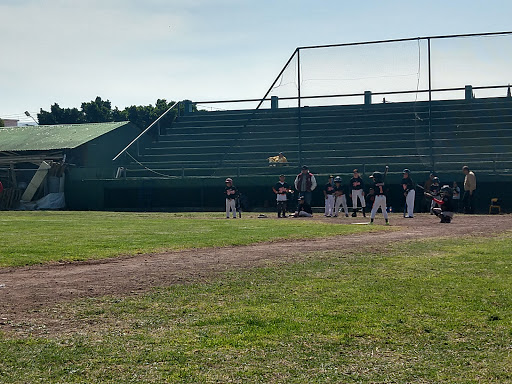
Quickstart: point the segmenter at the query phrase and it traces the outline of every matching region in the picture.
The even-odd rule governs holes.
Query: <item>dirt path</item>
[[[246,246],[180,251],[157,254],[138,255],[124,258],[82,263],[60,264],[20,268],[0,269],[0,331],[8,331],[14,329],[16,325],[32,322],[40,317],[39,312],[60,303],[80,298],[97,297],[107,295],[119,296],[140,293],[159,286],[166,286],[205,279],[232,268],[246,268],[264,265],[269,262],[295,260],[311,252],[329,250],[343,250],[348,251],[379,247],[398,240],[423,238],[428,236],[441,237],[447,236],[456,237],[491,235],[512,229],[512,215],[492,216],[457,216],[452,224],[438,224],[438,219],[429,215],[418,215],[413,219],[404,219],[394,215],[391,220],[393,225],[400,230],[350,235],[332,238],[301,241],[283,241]],[[335,219],[355,223],[363,221],[360,217],[347,219]],[[379,217],[375,224],[381,224],[383,218]]]

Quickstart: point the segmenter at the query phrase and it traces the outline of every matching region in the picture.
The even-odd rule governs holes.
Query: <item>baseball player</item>
[[[432,183],[430,187],[429,194],[436,198],[437,199],[439,199],[440,195],[440,180],[437,176],[432,179]],[[431,214],[434,214],[433,209],[433,208],[438,207],[438,205],[435,200],[436,199],[432,199],[430,207]]]
[[[410,170],[406,168],[403,171],[403,177],[401,182],[404,193],[405,198],[404,217],[407,218],[413,218],[414,214],[415,192],[415,186],[410,176]]]
[[[387,201],[385,193],[385,181],[389,167],[387,165],[384,175],[377,171],[370,176],[373,180],[374,184],[374,188],[375,198],[373,206],[371,210],[371,219],[370,224],[373,224],[375,216],[379,208],[381,208],[383,215],[385,219],[385,225],[389,225],[387,209]]]
[[[273,191],[276,195],[277,207],[277,212],[278,218],[286,217],[287,205],[287,193],[294,193],[290,188],[289,184],[285,182],[285,175],[281,174],[279,177],[279,181],[273,186]]]
[[[366,217],[365,210],[366,205],[364,195],[364,183],[362,179],[359,174],[358,169],[353,169],[353,176],[350,181],[349,185],[350,189],[350,195],[352,198],[352,202],[353,212],[352,217],[357,217],[357,211],[358,207],[357,202],[359,200],[361,204],[362,209],[363,217]]]
[[[292,217],[312,217],[313,215],[312,209],[310,205],[306,202],[305,201],[305,197],[303,196],[299,196],[297,209],[296,210]]]
[[[452,194],[453,194],[452,190],[448,185],[444,185],[440,190],[440,198],[437,198],[428,192],[424,192],[425,196],[429,197],[440,206],[432,208],[434,214],[441,219],[440,223],[450,223],[454,215],[454,208]]]
[[[346,198],[344,191],[344,188],[341,183],[342,183],[342,179],[339,175],[334,178],[334,192],[335,202],[334,213],[334,217],[337,217],[341,204],[343,207],[343,209],[345,213],[345,217],[348,217],[348,210]]]
[[[333,183],[334,176],[330,175],[326,184],[323,191],[325,200],[325,211],[324,215],[327,217],[332,217],[334,213],[334,205],[335,201],[334,196],[334,181]]]
[[[233,181],[230,177],[225,180],[225,189],[224,193],[226,198],[226,218],[230,218],[229,217],[230,210],[232,213],[232,215],[235,220],[236,218],[236,200],[238,196],[238,189],[233,185]]]

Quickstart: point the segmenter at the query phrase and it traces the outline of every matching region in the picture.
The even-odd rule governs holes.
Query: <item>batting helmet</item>
[[[407,169],[404,169],[402,173],[405,173],[410,174],[410,170],[406,168]]]
[[[432,180],[433,183],[440,183],[440,179],[438,177],[434,177]]]
[[[340,176],[336,176],[334,179],[334,182],[340,182],[340,183],[342,182],[342,178]]]
[[[381,182],[383,178],[382,173],[377,171],[376,171],[369,177],[373,179],[374,179],[375,182]]]
[[[234,181],[230,178],[227,178],[225,181],[225,183],[229,183],[228,182],[232,183]]]
[[[453,191],[452,193],[452,188],[448,185],[443,185],[441,189],[440,188],[440,192],[448,195],[452,195]]]

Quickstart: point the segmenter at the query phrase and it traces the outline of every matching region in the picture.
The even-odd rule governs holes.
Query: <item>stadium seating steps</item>
[[[171,127],[166,127],[158,138],[140,150],[136,161],[132,161],[127,170],[127,177],[139,178],[154,177],[159,174],[180,177],[275,175],[278,171],[268,163],[268,157],[284,152],[294,173],[301,164],[306,164],[317,174],[347,174],[354,168],[369,172],[389,164],[391,172],[400,173],[404,167],[416,172],[427,172],[432,169],[447,172],[460,172],[462,165],[469,163],[475,171],[502,173],[512,172],[512,98],[493,98],[489,99],[433,101],[430,114],[427,102],[388,103],[384,104],[311,107],[302,107],[299,127],[298,108],[204,112],[198,112],[178,118]],[[429,115],[433,121],[430,128]]]

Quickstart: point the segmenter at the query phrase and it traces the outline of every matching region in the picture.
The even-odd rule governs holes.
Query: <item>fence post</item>
[[[365,91],[364,94],[364,105],[371,105],[372,103],[372,92],[370,91]]]

